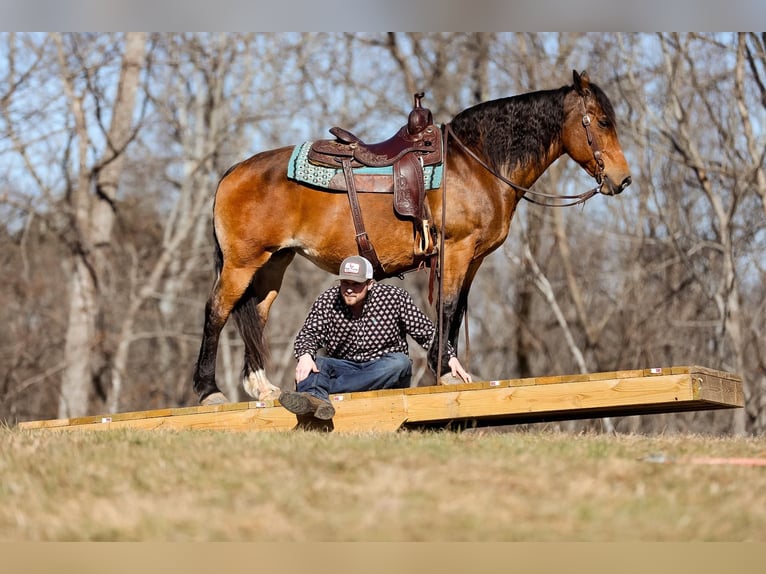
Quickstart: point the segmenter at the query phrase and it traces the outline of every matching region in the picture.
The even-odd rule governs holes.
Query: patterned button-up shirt
[[[338,285],[327,289],[317,298],[295,340],[294,350],[296,358],[308,353],[314,358],[319,349],[324,348],[327,356],[358,362],[366,362],[394,352],[408,354],[407,334],[424,348],[429,349],[437,331],[433,322],[416,306],[408,292],[401,288],[385,283],[371,283],[365,299],[361,316],[354,318],[349,307],[344,302]],[[450,359],[455,355],[453,347],[446,341],[446,354]]]

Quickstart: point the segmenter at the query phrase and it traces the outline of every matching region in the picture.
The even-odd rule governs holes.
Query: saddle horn
[[[428,126],[433,124],[433,117],[431,111],[427,108],[422,108],[421,101],[425,94],[424,92],[418,92],[414,94],[414,104],[413,109],[409,115],[407,127],[409,135],[413,136],[423,131]]]

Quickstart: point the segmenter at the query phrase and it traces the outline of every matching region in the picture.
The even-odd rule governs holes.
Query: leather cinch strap
[[[372,263],[375,275],[380,276],[384,276],[384,271],[373,246],[366,232],[358,199],[351,163],[352,159],[345,156],[341,161],[343,171],[346,183],[347,192],[356,234],[356,238],[359,254],[366,258]]]

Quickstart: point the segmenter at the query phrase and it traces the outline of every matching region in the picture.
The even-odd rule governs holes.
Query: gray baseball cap
[[[359,256],[352,256],[343,260],[341,264],[338,279],[362,283],[373,278],[373,273],[372,264],[366,258]]]

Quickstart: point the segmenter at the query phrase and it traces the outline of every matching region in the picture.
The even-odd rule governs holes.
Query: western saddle
[[[425,199],[424,166],[436,166],[442,164],[442,134],[440,129],[434,125],[431,111],[420,104],[425,93],[414,93],[414,106],[408,117],[408,122],[390,138],[380,143],[367,144],[350,132],[340,127],[334,127],[329,130],[336,140],[320,140],[313,143],[308,153],[308,160],[317,165],[342,169],[342,177],[336,176],[330,184],[331,188],[346,191],[349,198],[359,253],[372,262],[377,277],[385,274],[365,229],[356,191],[384,192],[393,193],[393,205],[396,213],[403,217],[413,219],[416,239],[415,250],[416,255],[425,256],[432,255],[435,250],[435,231],[430,224],[430,211]],[[369,175],[355,174],[353,169],[363,167],[392,167],[392,175]]]

